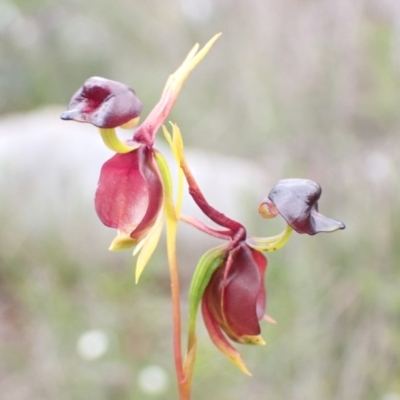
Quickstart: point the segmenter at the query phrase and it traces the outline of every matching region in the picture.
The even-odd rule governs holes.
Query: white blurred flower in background
[[[107,335],[104,331],[100,330],[91,330],[83,333],[79,338],[77,342],[77,352],[83,359],[88,360],[94,360],[100,357],[105,354],[109,347],[109,339]]]
[[[162,367],[155,365],[150,365],[145,367],[139,372],[138,379],[138,384],[141,389],[144,393],[156,395],[163,394],[166,390],[168,386],[168,376],[166,372]]]

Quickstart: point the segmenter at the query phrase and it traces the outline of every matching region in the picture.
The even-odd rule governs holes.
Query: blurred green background
[[[171,312],[165,246],[161,245],[138,285],[134,284],[134,261],[128,252],[111,254],[106,250],[115,233],[101,225],[94,212],[92,201],[101,164],[110,156],[91,127],[58,121],[58,116],[78,87],[90,76],[100,75],[132,85],[144,103],[144,116],[158,100],[167,76],[175,70],[195,42],[203,43],[220,30],[224,35],[188,79],[170,118],[181,126],[194,171],[211,202],[230,215],[240,218],[254,235],[272,235],[284,227],[282,221],[263,221],[257,214],[258,203],[277,179],[302,176],[318,181],[324,189],[319,210],[346,223],[346,231],[312,237],[295,235],[284,249],[269,256],[268,285],[268,312],[279,324],[262,326],[266,347],[239,347],[254,377],[243,376],[212,345],[201,322],[199,329],[199,347],[192,399],[271,400],[400,400],[400,157],[400,2],[396,0],[84,0],[0,0],[0,398],[10,400],[117,400],[176,399],[171,342]],[[218,241],[201,237],[200,233],[182,227],[179,252],[185,313],[188,284],[199,256]]]

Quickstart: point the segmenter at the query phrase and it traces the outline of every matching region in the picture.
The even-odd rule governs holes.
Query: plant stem
[[[178,267],[176,252],[176,241],[178,221],[177,211],[180,211],[175,208],[172,195],[172,187],[171,178],[168,166],[161,153],[155,152],[156,160],[160,168],[160,172],[163,180],[165,193],[165,209],[167,237],[167,249],[171,286],[172,309],[173,323],[173,341],[175,366],[180,400],[190,400],[191,381],[188,377],[184,369],[182,355],[181,328],[180,288],[179,280]]]
[[[230,230],[232,237],[236,232],[241,232],[241,240],[245,239],[246,235],[246,232],[243,225],[231,219],[224,214],[220,212],[214,208],[208,203],[196,182],[188,166],[184,157],[181,157],[180,162],[180,166],[183,171],[187,181],[189,188],[189,192],[192,197],[196,203],[203,212],[206,215],[214,222],[221,226]]]
[[[190,395],[185,385],[185,377],[183,369],[181,335],[181,321],[180,298],[180,288],[176,254],[176,241],[177,221],[169,218],[167,213],[167,244],[168,258],[171,286],[173,325],[173,334],[174,356],[180,400],[190,400]]]

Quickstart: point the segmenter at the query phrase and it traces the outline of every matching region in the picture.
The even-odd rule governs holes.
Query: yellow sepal
[[[140,250],[137,260],[136,264],[135,277],[135,282],[138,283],[140,277],[145,267],[150,259],[156,248],[158,244],[162,230],[163,226],[163,213],[160,213],[155,224],[151,230],[147,235],[138,245],[134,250],[133,255],[136,255]]]
[[[166,84],[164,88],[163,95],[168,91],[172,93],[175,96],[177,96],[184,82],[187,78],[190,73],[196,66],[205,56],[209,51],[215,42],[219,37],[222,33],[217,33],[213,38],[209,40],[203,48],[198,52],[199,46],[198,42],[191,50],[181,65],[168,79]]]

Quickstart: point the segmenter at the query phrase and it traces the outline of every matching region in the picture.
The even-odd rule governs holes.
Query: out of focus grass
[[[213,152],[208,157],[222,161],[212,174],[196,173],[207,194],[217,206],[233,205],[253,234],[275,234],[283,225],[259,219],[256,211],[259,200],[280,177],[306,177],[318,181],[323,188],[320,210],[327,215],[345,221],[347,229],[339,233],[309,237],[295,235],[281,252],[269,255],[268,285],[268,313],[278,320],[278,325],[263,325],[266,347],[239,347],[254,377],[244,377],[214,348],[200,323],[198,359],[194,384],[194,399],[311,400],[400,400],[400,179],[399,175],[400,33],[400,3],[388,0],[236,1],[187,0],[155,1],[1,1],[0,10],[0,112],[5,117],[0,123],[0,389],[7,400],[124,399],[176,398],[172,358],[169,286],[164,249],[160,248],[137,286],[133,280],[134,263],[129,253],[110,254],[106,249],[114,234],[100,224],[91,206],[100,164],[109,156],[92,130],[82,131],[71,123],[69,133],[58,131],[58,111],[9,117],[8,113],[25,112],[47,104],[65,104],[88,76],[101,75],[132,85],[145,104],[145,115],[157,100],[167,75],[175,69],[195,41],[203,43],[220,30],[224,34],[185,85],[171,118],[180,124],[187,146]],[[180,250],[184,297],[197,259],[214,241],[204,242],[200,233],[182,230]],[[88,361],[76,350],[80,335],[93,329],[101,330],[108,336],[108,347],[100,358]],[[145,392],[139,382],[140,373],[148,365],[158,365],[165,370],[170,384],[157,396]],[[216,196],[214,187],[237,180],[249,182],[249,188]],[[239,161],[225,156],[241,156]]]

